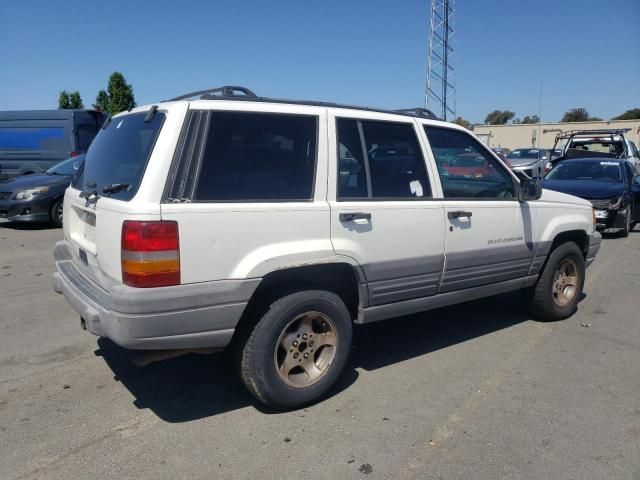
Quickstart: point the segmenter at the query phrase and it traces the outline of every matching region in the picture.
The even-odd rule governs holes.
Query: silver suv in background
[[[512,151],[507,155],[507,159],[511,167],[514,172],[520,172],[525,174],[529,177],[541,177],[544,175],[546,165],[550,158],[550,154],[548,150],[535,148],[519,148]]]

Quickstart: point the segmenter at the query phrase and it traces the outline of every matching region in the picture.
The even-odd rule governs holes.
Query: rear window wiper
[[[102,191],[105,194],[111,194],[119,192],[125,190],[129,190],[131,187],[131,185],[127,183],[114,183],[103,188]]]
[[[87,203],[96,202],[98,198],[98,193],[96,189],[96,181],[86,182],[87,189],[81,191],[80,198],[86,199]]]

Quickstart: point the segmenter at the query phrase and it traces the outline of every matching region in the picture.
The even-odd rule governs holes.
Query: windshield
[[[95,189],[99,195],[103,195],[103,188],[117,184],[124,184],[125,188],[109,194],[112,198],[123,200],[130,200],[135,195],[144,172],[148,160],[165,117],[163,113],[156,113],[149,122],[143,122],[148,112],[141,112],[113,118],[106,128],[101,130],[95,138],[86,154],[83,174],[79,177],[74,187],[82,190]]]
[[[544,157],[544,152],[538,149],[516,149],[507,155],[507,158],[512,159],[536,159]]]
[[[568,148],[578,150],[582,152],[586,151],[618,156],[624,154],[624,144],[620,141],[611,141],[611,139],[573,139]]]
[[[71,158],[64,161],[55,165],[47,170],[46,169],[46,173],[56,175],[65,175],[70,176],[75,174],[81,161],[79,157],[74,157],[76,158]]]
[[[554,167],[547,175],[544,179],[551,180],[587,180],[618,183],[622,181],[622,174],[619,162],[580,160],[582,161],[561,162]]]

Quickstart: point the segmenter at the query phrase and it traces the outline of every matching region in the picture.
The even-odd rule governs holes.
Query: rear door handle
[[[466,211],[449,211],[447,215],[449,219],[457,219],[466,217],[468,218],[472,217],[472,212]]]
[[[348,222],[356,220],[363,219],[370,220],[371,218],[371,213],[359,212],[352,212],[348,213],[341,213],[339,214],[339,218],[340,222]]]

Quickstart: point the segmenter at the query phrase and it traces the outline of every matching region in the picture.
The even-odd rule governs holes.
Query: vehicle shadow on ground
[[[139,353],[121,348],[107,339],[101,338],[98,342],[99,349],[94,354],[102,356],[114,374],[114,379],[128,389],[135,398],[134,403],[140,409],[148,408],[165,421],[175,423],[191,421],[250,406],[266,414],[278,413],[262,406],[244,389],[234,370],[230,354],[225,352],[208,355],[191,354],[158,362],[142,368],[133,365],[132,361]],[[341,378],[329,393],[328,397],[338,394],[356,382],[359,368],[370,371],[444,348],[518,324],[528,319],[520,304],[520,296],[517,292],[414,315],[356,327],[351,358]]]

